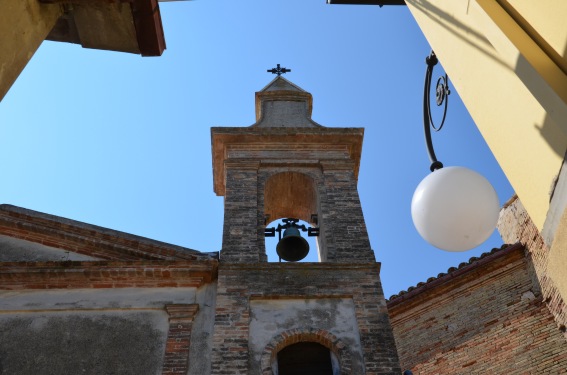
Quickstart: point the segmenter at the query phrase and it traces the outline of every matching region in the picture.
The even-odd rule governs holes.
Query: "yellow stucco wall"
[[[60,4],[43,4],[36,0],[0,0],[0,102],[40,45],[51,30],[62,13]]]
[[[547,0],[543,1],[523,0],[501,0],[500,3],[511,12],[515,11],[521,16],[520,21],[530,34],[533,28],[533,36],[537,41],[547,45],[541,47],[551,49],[550,53],[554,53],[563,58],[563,70],[567,64],[565,59],[567,52],[567,26],[565,22],[565,18],[559,22],[559,17],[564,17],[567,13],[567,1],[561,0]]]
[[[519,25],[505,8],[495,0],[407,0],[408,6],[446,71],[486,141],[537,227],[542,230],[549,206],[549,194],[551,186],[560,169],[567,146],[567,78],[559,65],[527,34],[525,25]],[[541,12],[536,15],[531,14],[526,19],[534,20],[534,30],[538,29],[541,35],[547,35],[557,29],[562,29],[561,36],[554,36],[549,43],[557,48],[567,40],[564,26],[567,19],[567,7],[562,4],[552,11],[536,5],[527,0],[509,0],[518,8],[513,11]]]

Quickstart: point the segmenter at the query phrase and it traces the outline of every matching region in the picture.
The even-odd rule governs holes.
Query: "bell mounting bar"
[[[287,219],[282,219],[283,225],[279,223],[277,227],[265,228],[264,235],[265,233],[265,237],[275,237],[276,231],[279,235],[279,239],[281,240],[281,234],[283,230],[294,227],[302,231],[307,233],[309,237],[319,236],[320,230],[318,227],[311,227],[307,228],[304,224],[300,225],[297,224],[300,219],[292,218],[285,218]]]

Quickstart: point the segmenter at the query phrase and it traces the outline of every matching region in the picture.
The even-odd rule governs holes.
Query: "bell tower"
[[[313,346],[323,350],[322,358],[330,358],[333,374],[401,374],[379,276],[380,264],[376,262],[369,241],[357,189],[357,183],[364,128],[330,128],[319,125],[311,119],[312,95],[279,75],[256,95],[256,123],[248,127],[212,127],[212,140],[214,187],[216,194],[225,197],[223,239],[220,260],[212,360],[212,374],[270,374],[301,373],[301,363],[308,363],[310,358],[300,358],[311,349],[294,350],[294,345]],[[318,247],[308,251],[319,251],[320,263],[268,263],[265,246],[266,225],[275,219],[296,218],[316,227]]]

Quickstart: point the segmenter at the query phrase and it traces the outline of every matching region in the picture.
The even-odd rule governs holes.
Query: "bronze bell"
[[[286,261],[293,262],[299,261],[306,257],[309,251],[309,245],[306,239],[301,237],[299,229],[293,226],[284,230],[282,239],[278,243],[276,247],[276,251],[280,258]]]

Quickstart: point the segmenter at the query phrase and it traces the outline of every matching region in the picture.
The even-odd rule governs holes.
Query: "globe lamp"
[[[411,212],[414,225],[421,236],[432,245],[440,249],[453,252],[466,251],[478,246],[488,239],[494,230],[499,216],[499,199],[492,185],[481,175],[476,172],[464,167],[451,167],[443,168],[443,164],[437,160],[431,138],[431,128],[437,131],[441,130],[445,121],[449,94],[448,78],[446,74],[438,79],[435,91],[436,102],[437,106],[443,105],[443,116],[439,125],[435,126],[431,114],[431,106],[430,97],[433,68],[439,62],[433,50],[426,60],[427,66],[424,89],[423,116],[424,131],[426,146],[431,164],[430,169],[432,173],[422,180],[412,197]]]
[[[436,247],[443,250],[456,252],[469,250],[478,246],[488,239],[494,230],[499,216],[499,199],[494,189],[487,179],[473,170],[463,167],[447,167],[434,171],[421,181],[412,197],[411,210],[413,222],[418,232],[427,242]]]

